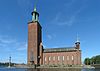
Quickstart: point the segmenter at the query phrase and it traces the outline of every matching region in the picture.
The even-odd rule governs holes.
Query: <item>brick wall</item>
[[[34,61],[35,64],[39,64],[39,58],[38,58],[40,54],[40,49],[39,49],[41,41],[42,41],[41,36],[41,27],[39,23],[37,22],[30,22],[28,25],[28,64],[30,64],[30,61]]]
[[[81,57],[80,51],[74,51],[72,52],[55,52],[47,53],[43,53],[43,64],[59,64],[72,65],[80,65],[81,64],[81,60],[80,55]]]

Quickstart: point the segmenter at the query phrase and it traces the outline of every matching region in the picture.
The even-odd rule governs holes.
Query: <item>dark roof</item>
[[[44,49],[44,52],[65,52],[74,51],[79,50],[74,47],[65,47],[63,48],[48,48]]]

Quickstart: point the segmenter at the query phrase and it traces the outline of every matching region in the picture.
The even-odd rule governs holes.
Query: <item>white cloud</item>
[[[22,51],[27,49],[27,43],[21,43],[17,49],[18,51]]]
[[[6,59],[8,58],[9,59],[9,56],[12,56],[12,59],[14,59],[14,62],[18,62],[18,60],[22,60],[25,59],[24,61],[21,62],[25,62],[26,59],[25,57],[26,57],[27,54],[26,52],[27,52],[27,42],[24,41],[19,41],[17,39],[15,40],[15,38],[10,38],[10,36],[6,36],[4,35],[2,36],[0,35],[0,52],[1,52],[0,57],[1,58],[0,61],[2,61],[2,62],[7,62],[7,60]],[[19,61],[19,64],[21,61]],[[4,58],[2,59],[2,57]],[[8,57],[6,58],[6,57]],[[16,58],[16,57],[18,57]],[[5,59],[3,60],[3,59]],[[16,59],[16,60],[15,59]]]
[[[6,50],[10,49],[9,50],[14,50],[12,49],[17,50],[26,50],[27,46],[27,43],[23,41],[24,42],[21,42],[15,39],[16,38],[11,38],[8,36],[0,36],[0,48],[6,47],[8,48],[4,49],[4,50],[8,49]],[[12,52],[13,52],[14,51],[12,51]]]
[[[33,1],[35,0],[17,0],[17,5],[18,3],[19,8],[23,9],[25,12],[28,12],[28,9],[32,7],[35,7],[33,6],[34,2]]]
[[[56,35],[54,34],[48,34],[46,35],[49,40],[56,38]]]
[[[64,5],[67,7],[68,7],[72,6],[75,1],[76,0],[71,0]]]
[[[15,42],[16,44],[16,39],[13,39],[7,36],[1,36],[0,34],[0,48],[6,47],[10,47],[9,46],[14,44]]]
[[[70,17],[65,19],[64,17],[63,19],[63,15],[60,13],[58,13],[54,19],[53,19],[51,23],[53,24],[56,23],[56,25],[63,26],[67,25],[68,26],[73,26],[71,25],[75,22],[75,18],[76,16],[75,15],[71,16]]]
[[[13,39],[4,39],[0,38],[0,42],[6,44],[14,43],[16,41]]]
[[[64,26],[62,25],[72,26],[72,24],[73,24],[75,20],[75,16],[71,16],[68,20],[67,18],[66,21],[60,22],[58,20],[57,25]]]
[[[62,13],[64,12],[60,12],[56,14],[55,19],[54,17],[52,21],[50,22],[53,24],[55,24],[61,26],[70,26],[68,27],[72,26],[76,21],[77,23],[77,17],[79,13],[83,10],[85,10],[83,9],[87,6],[83,6],[81,7],[77,10],[73,12],[72,13],[71,15],[67,15],[67,16]]]
[[[31,4],[30,0],[17,0],[18,5],[21,7],[27,7]]]
[[[51,40],[52,38],[52,36],[51,35],[47,35],[47,38]]]
[[[0,42],[0,47],[5,47],[7,45],[5,45],[1,43]]]

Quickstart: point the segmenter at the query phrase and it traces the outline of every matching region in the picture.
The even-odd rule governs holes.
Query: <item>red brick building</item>
[[[42,29],[41,25],[40,25],[38,20],[39,14],[36,10],[36,8],[34,8],[34,11],[32,13],[32,21],[28,23],[28,61],[27,59],[28,64],[34,64],[32,63],[41,65],[44,64],[58,64],[73,65],[80,65],[81,63],[81,53],[80,46],[80,42],[77,40],[75,44],[75,47],[68,47],[58,48],[54,48],[44,49],[42,45]]]

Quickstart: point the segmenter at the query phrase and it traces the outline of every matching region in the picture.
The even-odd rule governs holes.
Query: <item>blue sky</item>
[[[75,45],[74,42],[75,44],[77,33],[79,37],[80,38],[82,54],[82,61],[87,57],[91,57],[100,54],[100,40],[99,35],[100,37],[100,30],[99,32],[100,26],[100,0],[38,0],[37,5],[37,9],[40,15],[39,19],[40,23],[42,26],[42,37],[44,48],[66,47],[70,47]],[[12,58],[12,62],[21,63],[26,63],[27,61],[27,52],[28,26],[28,21],[31,21],[32,18],[31,13],[33,11],[34,5],[34,0],[0,0],[0,62],[8,62],[9,56],[13,57]]]

